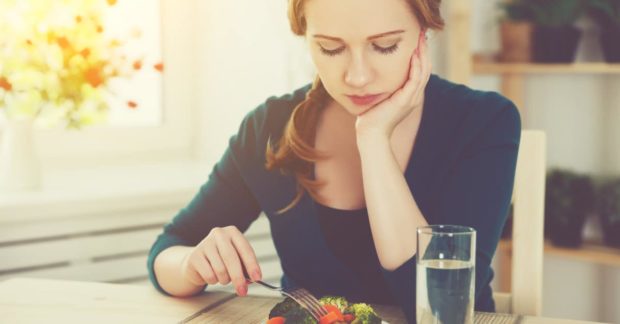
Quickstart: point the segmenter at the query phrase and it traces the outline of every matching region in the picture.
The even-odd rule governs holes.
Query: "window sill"
[[[188,161],[172,161],[116,166],[44,170],[42,189],[30,192],[6,193],[0,194],[0,223],[14,223],[86,215],[110,213],[129,210],[146,209],[155,209],[176,204],[182,206],[188,202],[206,180],[213,164],[205,161]]]

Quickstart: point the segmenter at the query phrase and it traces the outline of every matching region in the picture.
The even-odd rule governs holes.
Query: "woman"
[[[424,32],[444,27],[439,12],[440,0],[289,0],[289,20],[294,33],[306,38],[318,75],[314,83],[285,96],[270,99],[247,115],[229,147],[193,201],[168,224],[153,246],[149,259],[151,278],[156,287],[167,294],[185,296],[202,292],[207,284],[234,284],[240,296],[247,293],[244,271],[254,280],[262,277],[253,249],[242,234],[263,210],[267,214],[284,273],[282,286],[304,286],[316,295],[343,295],[351,300],[400,305],[411,323],[415,318],[415,278],[416,228],[429,224],[456,224],[474,227],[477,232],[475,309],[485,311],[494,311],[490,284],[492,273],[490,265],[510,205],[520,134],[520,119],[514,104],[496,93],[476,91],[432,75]]]

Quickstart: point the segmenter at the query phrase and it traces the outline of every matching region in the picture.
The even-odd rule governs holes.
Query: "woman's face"
[[[405,0],[307,0],[304,7],[307,26],[306,37],[314,64],[326,90],[337,103],[354,116],[360,115],[381,101],[386,99],[403,85],[407,79],[411,56],[417,47],[421,26]],[[351,96],[372,96],[365,98],[356,98]]]

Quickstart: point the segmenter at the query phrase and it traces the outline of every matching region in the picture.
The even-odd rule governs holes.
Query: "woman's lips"
[[[375,102],[381,95],[382,94],[376,94],[374,95],[357,96],[351,95],[347,95],[353,103],[360,106],[364,106],[369,105]]]

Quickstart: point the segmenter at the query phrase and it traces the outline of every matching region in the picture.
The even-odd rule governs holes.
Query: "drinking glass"
[[[476,234],[474,229],[470,227],[454,225],[433,225],[417,228],[416,285],[416,308],[417,324],[473,324],[474,306]]]

